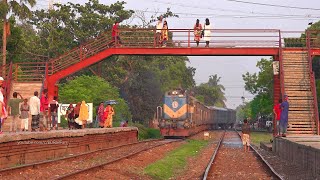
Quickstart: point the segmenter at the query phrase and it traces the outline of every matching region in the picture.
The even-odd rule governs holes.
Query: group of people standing
[[[276,127],[275,131],[277,132],[276,135],[279,136],[286,137],[286,135],[288,124],[288,115],[289,109],[288,96],[286,95],[284,95],[283,101],[280,99],[278,104],[274,105],[273,112],[274,112],[274,116],[276,123]]]
[[[42,95],[41,99],[37,96],[40,94],[36,91],[34,92],[34,96],[31,97],[28,104],[28,99],[22,97],[20,93],[14,91],[13,96],[8,102],[8,109],[7,114],[12,117],[11,119],[9,132],[25,131],[29,131],[28,124],[29,126],[29,112],[32,116],[31,127],[31,131],[46,131],[59,128],[57,126],[57,113],[59,105],[58,104],[56,95],[51,102],[48,101],[47,92],[48,92],[45,88]],[[20,129],[17,125],[20,119]],[[6,118],[2,117],[2,123]],[[0,97],[3,97],[2,92]],[[5,103],[0,103],[3,105]]]
[[[113,116],[115,113],[114,108],[110,105],[112,104],[107,104],[106,108],[105,106],[104,108],[104,103],[103,103],[102,101],[98,107],[97,107],[96,111],[97,117],[96,115],[95,127],[97,127],[99,125],[100,128],[112,128],[113,126]]]
[[[168,36],[168,25],[166,20],[163,21],[163,17],[161,16],[160,16],[156,25],[156,37],[155,41],[156,43],[156,47],[161,47],[159,46],[165,47],[167,46]]]
[[[196,20],[196,24],[194,26],[194,41],[196,41],[196,44],[198,48],[201,38],[204,38],[204,40],[206,43],[205,47],[209,47],[209,43],[211,39],[211,32],[212,26],[211,28],[210,22],[208,18],[206,18],[205,23],[202,29],[202,25],[200,23],[199,19]]]
[[[80,102],[77,103],[75,107],[74,107],[72,103],[70,103],[67,109],[65,117],[67,118],[68,122],[68,126],[69,130],[72,129],[82,129],[86,128],[87,121],[89,118],[89,111],[85,101]]]

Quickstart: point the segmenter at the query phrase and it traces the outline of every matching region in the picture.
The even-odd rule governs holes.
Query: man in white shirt
[[[38,93],[36,90],[34,93],[34,96],[30,98],[30,102],[29,104],[30,108],[30,112],[32,116],[32,121],[31,125],[32,131],[35,131],[39,129],[40,113],[40,99],[38,97]]]
[[[162,18],[163,20],[162,16],[160,16],[158,21],[156,25],[156,40],[155,38],[156,43],[156,47],[159,47],[160,45],[161,31],[163,27],[163,25]]]

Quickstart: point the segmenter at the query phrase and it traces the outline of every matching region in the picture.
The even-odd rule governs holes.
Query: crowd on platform
[[[4,79],[0,76],[0,88],[1,86],[0,95],[0,118],[0,135],[2,132],[2,127],[6,119],[10,120],[10,128],[9,132],[25,131],[29,131],[29,114],[31,114],[31,132],[57,130],[58,128],[58,110],[59,106],[58,99],[55,95],[49,103],[48,94],[48,90],[44,89],[40,98],[38,98],[39,94],[36,90],[34,93],[34,96],[30,97],[29,104],[27,99],[22,97],[21,93],[15,92],[13,93],[13,97],[9,100],[7,106],[4,102],[3,90],[2,85]],[[68,122],[68,126],[69,130],[74,129],[82,129],[86,128],[86,125],[89,118],[89,112],[88,107],[85,101],[77,103],[75,108],[72,103],[68,106],[65,116]],[[96,111],[97,114],[96,119],[93,124],[93,127],[108,128],[112,128],[113,120],[113,116],[115,112],[114,108],[109,103],[105,108],[103,102],[101,102]],[[121,127],[128,127],[128,120],[120,124]],[[17,124],[20,124],[20,127],[17,127]],[[11,115],[10,119],[6,118]]]

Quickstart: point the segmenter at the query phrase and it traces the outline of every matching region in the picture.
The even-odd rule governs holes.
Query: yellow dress
[[[105,128],[108,127],[112,127],[113,117],[114,113],[114,109],[109,105],[105,108],[105,122],[104,126]]]
[[[79,120],[81,120],[83,124],[87,124],[86,123],[89,117],[88,111],[88,107],[85,102],[86,101],[82,101],[82,103],[80,107],[79,118]]]

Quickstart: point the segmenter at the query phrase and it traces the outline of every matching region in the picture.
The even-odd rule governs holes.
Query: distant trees
[[[257,118],[259,116],[267,116],[271,114],[272,113],[273,105],[273,72],[272,65],[273,59],[265,59],[263,58],[259,61],[258,61],[256,66],[260,69],[259,73],[255,73],[251,74],[248,71],[247,73],[242,75],[243,79],[245,83],[245,90],[249,91],[251,94],[256,95],[252,101],[242,108],[248,108],[251,110],[244,110],[242,111],[249,112],[251,113],[245,113],[246,115],[250,115],[252,119],[253,118]]]
[[[219,76],[216,74],[214,75],[209,76],[209,79],[207,83],[203,83],[198,86],[195,87],[194,90],[196,97],[199,101],[203,102],[204,104],[209,106],[226,107],[225,103],[226,99],[224,95],[224,90],[225,90],[224,86],[220,84],[220,81],[221,77],[217,77]]]
[[[0,3],[0,17],[2,17],[2,27],[3,25],[2,34],[3,34],[2,39],[2,65],[6,64],[7,51],[6,46],[7,48],[7,36],[10,35],[10,24],[7,20],[7,15],[10,14],[13,19],[16,17],[23,20],[28,19],[26,18],[31,17],[32,13],[30,9],[29,10],[30,5],[32,7],[36,4],[36,0],[26,0],[22,1],[10,0],[2,0]]]
[[[93,103],[96,108],[101,102],[105,102],[107,100],[115,100],[119,103],[115,107],[116,110],[115,117],[116,120],[130,120],[132,116],[129,110],[129,108],[125,100],[120,97],[119,90],[111,85],[103,79],[95,76],[87,76],[83,75],[76,78],[64,84],[61,84],[59,88],[59,102],[68,104],[69,103],[75,103],[83,101],[89,102]]]

